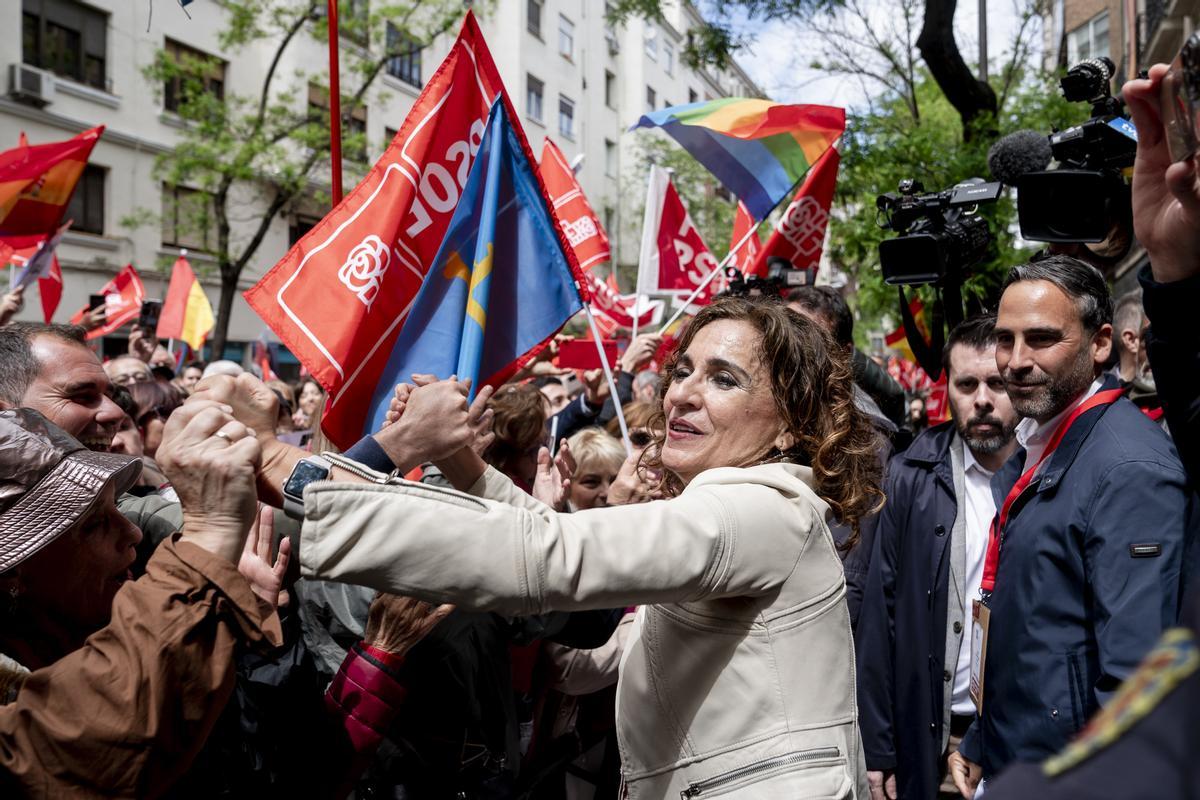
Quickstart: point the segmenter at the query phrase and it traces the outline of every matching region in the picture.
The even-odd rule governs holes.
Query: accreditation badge
[[[974,600],[972,612],[973,622],[971,643],[969,695],[975,706],[978,714],[982,715],[984,680],[984,672],[986,663],[988,630],[990,622],[990,608],[979,600]]]

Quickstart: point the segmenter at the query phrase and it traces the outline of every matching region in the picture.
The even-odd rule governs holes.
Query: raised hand
[[[21,286],[4,295],[0,303],[0,325],[3,325],[10,321],[13,316],[20,312],[24,305],[24,301],[23,297],[24,287]]]
[[[244,546],[238,569],[255,593],[274,608],[287,605],[288,595],[282,588],[290,558],[291,540],[285,537],[279,544],[278,553],[274,555],[274,511],[270,506],[262,505],[259,509],[255,522]]]
[[[548,448],[542,447],[538,450],[536,475],[531,491],[533,497],[557,511],[566,511],[568,507],[568,500],[575,464],[566,439],[562,439],[558,453],[551,459]]]
[[[1148,251],[1154,278],[1161,282],[1177,281],[1200,273],[1200,177],[1197,173],[1196,156],[1174,164],[1169,153],[1162,121],[1160,92],[1163,79],[1168,70],[1167,65],[1157,64],[1150,68],[1148,78],[1131,80],[1124,85],[1123,94],[1138,132],[1138,140],[1132,187],[1133,222],[1137,239]]]
[[[584,392],[587,402],[593,406],[601,406],[610,393],[609,388],[603,369],[599,368],[583,372],[580,378],[584,388]]]
[[[636,450],[625,459],[615,479],[609,487],[608,498],[609,505],[634,504],[662,498],[662,492],[655,477],[639,466],[640,460],[642,454],[640,450]]]
[[[620,369],[625,372],[633,374],[639,371],[652,360],[662,341],[661,335],[653,333],[641,334],[632,341],[622,355],[620,361]]]
[[[183,514],[183,538],[233,563],[238,563],[245,539],[257,509],[255,478],[261,463],[261,450],[253,430],[234,418],[231,406],[207,400],[188,403],[175,411],[166,422],[162,442],[156,454],[156,460],[180,498]]]
[[[408,597],[379,592],[371,602],[363,643],[369,646],[397,656],[403,656],[454,609],[453,605],[445,604],[438,606]]]
[[[128,354],[137,358],[144,362],[149,363],[158,345],[158,339],[155,332],[144,329],[139,324],[133,324],[128,341]]]
[[[427,461],[438,461],[471,444],[474,434],[469,423],[468,384],[452,379],[439,381],[428,375],[414,376],[415,388],[410,391],[397,419],[374,436],[396,466],[405,469]]]
[[[259,495],[264,501],[276,506],[282,503],[281,491],[282,479],[276,480],[269,478],[276,463],[285,459],[288,448],[277,440],[275,432],[279,401],[277,396],[259,379],[248,373],[234,377],[225,375],[210,376],[197,384],[194,392],[185,403],[184,407],[195,403],[216,402],[228,406],[235,418],[254,431],[262,451],[262,469],[259,474],[258,487]]]

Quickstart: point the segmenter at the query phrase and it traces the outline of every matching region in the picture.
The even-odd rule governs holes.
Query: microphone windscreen
[[[987,160],[990,171],[995,179],[1007,185],[1015,185],[1016,179],[1025,173],[1043,170],[1050,164],[1053,156],[1048,135],[1027,129],[1016,131],[1001,138],[993,144],[989,151]]]

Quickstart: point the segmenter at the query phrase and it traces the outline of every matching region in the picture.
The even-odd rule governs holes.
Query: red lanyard
[[[1120,388],[1098,392],[1080,405],[1058,426],[1038,461],[1019,478],[1005,499],[999,512],[992,522],[981,585],[981,589],[985,596],[993,591],[995,585],[1002,535],[1011,507],[1015,501],[1033,480],[1038,468],[1055,450],[1071,426],[1079,416],[1096,407],[1113,403],[1124,394]]]

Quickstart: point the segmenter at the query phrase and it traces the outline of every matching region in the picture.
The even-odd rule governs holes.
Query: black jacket
[[[984,680],[983,712],[964,736],[960,752],[983,767],[985,776],[994,774],[1012,762],[1041,760],[1060,750],[1133,671],[1164,630],[1178,620],[1185,563],[1185,540],[1196,531],[1197,505],[1176,452],[1168,437],[1129,401],[1123,397],[1111,405],[1094,408],[1078,418],[1040,474],[1013,506],[1000,553],[996,587],[991,597],[991,622]],[[1024,467],[1024,453],[1017,453],[993,479],[992,486],[998,509]],[[1110,376],[1103,389],[1117,387]]]
[[[899,798],[934,798],[940,781],[939,762],[941,754],[946,631],[951,535],[957,512],[950,449],[955,439],[953,422],[947,422],[925,431],[891,461],[885,483],[886,503],[879,516],[873,554],[855,636],[858,678],[860,725],[869,770],[896,770]]]
[[[1200,486],[1200,327],[1196,323],[1196,313],[1200,306],[1200,276],[1165,284],[1154,281],[1147,266],[1138,274],[1143,290],[1144,307],[1151,326],[1146,336],[1148,352],[1160,400],[1165,408],[1167,423],[1181,458],[1194,487]]]

